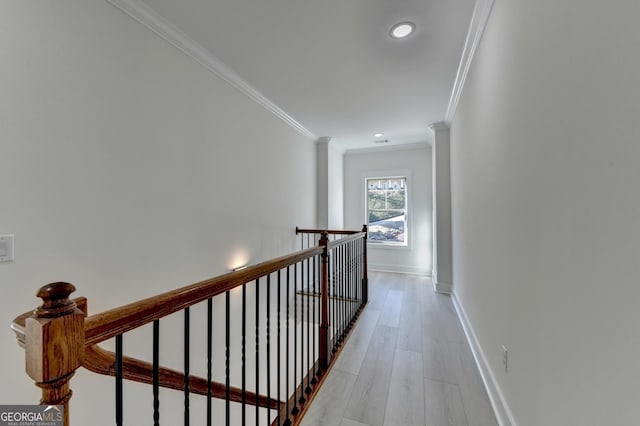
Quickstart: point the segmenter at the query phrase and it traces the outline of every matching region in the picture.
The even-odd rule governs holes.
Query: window
[[[366,185],[367,222],[370,242],[394,245],[407,246],[407,198],[408,190],[406,177],[382,177],[380,178],[366,178]]]

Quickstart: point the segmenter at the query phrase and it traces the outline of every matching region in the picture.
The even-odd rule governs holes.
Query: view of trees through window
[[[407,183],[406,177],[386,177],[384,178],[370,178],[366,179],[367,208],[367,220],[369,227],[369,240],[375,242],[381,242],[402,245],[406,245]]]

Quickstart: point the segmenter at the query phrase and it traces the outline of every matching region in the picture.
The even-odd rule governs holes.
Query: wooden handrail
[[[327,244],[328,249],[330,250],[334,248],[339,246],[344,245],[355,240],[363,238],[366,234],[365,232],[358,232],[356,233],[351,235],[347,237],[340,238],[339,240],[329,241]]]
[[[325,233],[329,234],[344,235],[348,235],[358,233],[362,231],[354,230],[335,230],[313,229],[309,229],[296,227],[296,234],[302,233],[319,234]]]
[[[252,266],[240,271],[236,271],[151,297],[97,314],[88,317],[85,321],[85,339],[88,346],[99,343],[176,312],[181,311],[191,306],[281,269],[322,253],[322,247],[314,247]]]
[[[318,333],[318,357],[296,387],[293,398],[299,393],[300,397],[290,414],[294,415],[294,424],[298,423],[335,358],[334,354],[338,351],[355,320],[367,302],[367,256],[366,251],[367,229],[365,225],[362,231],[296,229],[296,233],[321,234],[320,245],[183,287],[100,313],[89,316],[86,297],[69,299],[75,287],[68,283],[54,283],[42,287],[37,294],[44,303],[35,310],[18,316],[11,325],[19,345],[25,348],[28,374],[42,390],[42,403],[52,405],[64,404],[65,408],[65,426],[69,421],[70,380],[77,368],[82,367],[98,374],[116,376],[120,383],[122,379],[183,391],[212,397],[272,409],[281,413],[291,405],[291,396],[287,395],[283,401],[247,391],[243,390],[229,385],[229,347],[227,346],[227,382],[223,384],[189,374],[188,363],[184,373],[103,349],[98,344],[225,293],[229,302],[229,291],[255,281],[256,290],[270,282],[261,279],[277,272],[287,269],[287,292],[289,292],[289,267],[312,259],[322,268],[317,272],[321,277]],[[358,297],[330,294],[328,265],[332,250],[350,244],[354,247],[343,251],[336,261],[343,262],[345,270],[357,279],[352,285],[360,286],[360,290],[348,290],[355,294],[360,291],[360,305],[340,327],[340,339],[329,342],[329,300],[358,302]],[[354,267],[353,259],[348,262],[344,253],[359,253],[361,266]],[[329,241],[329,234],[343,235],[340,239]],[[309,263],[307,262],[307,280],[309,280]],[[309,358],[309,341],[307,341],[307,358]],[[256,359],[259,352],[256,339]],[[256,318],[259,309],[256,303]]]

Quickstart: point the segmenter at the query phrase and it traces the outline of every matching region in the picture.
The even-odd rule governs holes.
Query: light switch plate
[[[0,235],[0,262],[10,262],[14,260],[14,235],[10,234],[11,235]]]

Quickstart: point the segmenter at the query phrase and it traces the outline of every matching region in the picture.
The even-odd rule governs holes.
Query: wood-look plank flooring
[[[312,403],[302,422],[302,426],[450,426],[496,426],[497,422],[480,376],[449,296],[434,293],[431,280],[423,277],[386,273],[371,273],[369,279],[369,302],[318,395]]]

